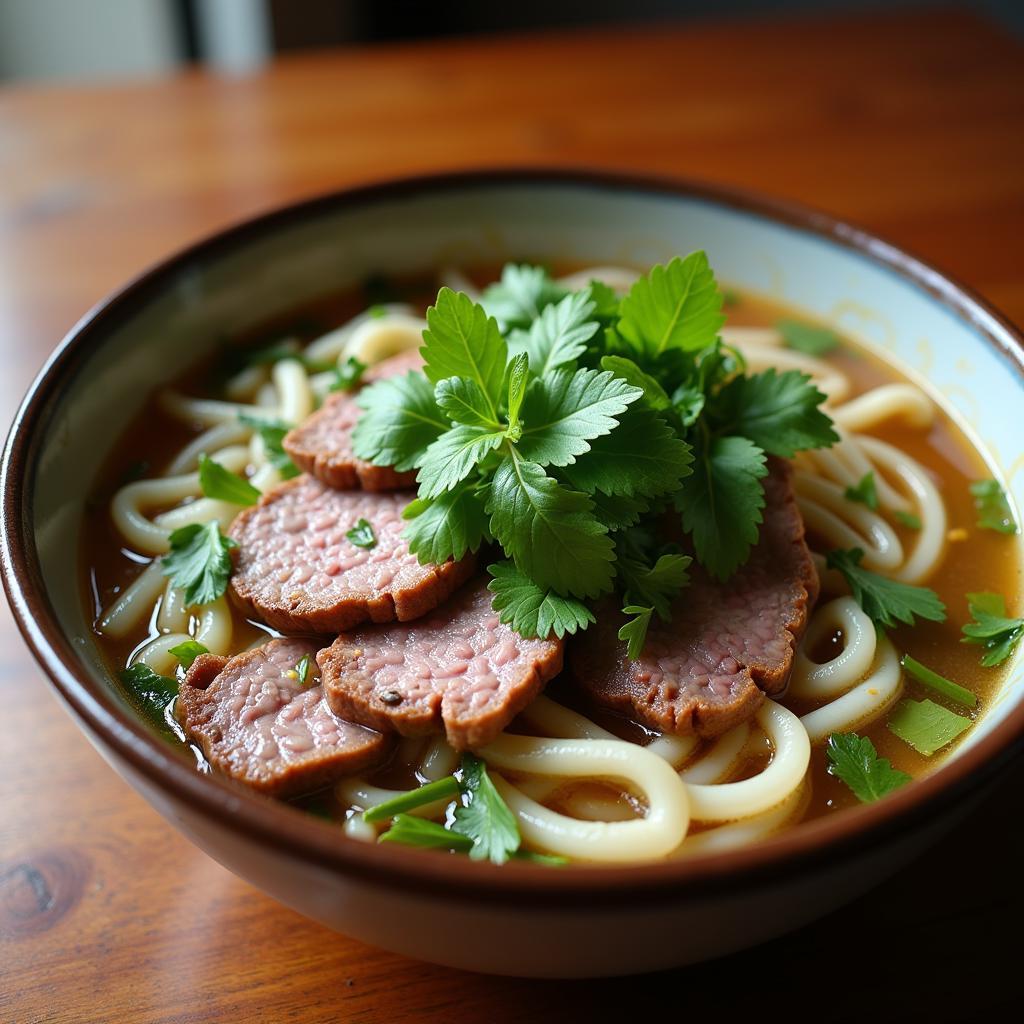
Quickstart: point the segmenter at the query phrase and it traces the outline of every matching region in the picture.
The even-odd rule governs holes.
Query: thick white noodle
[[[364,323],[376,318],[374,312],[367,310],[360,313],[345,323],[309,343],[304,352],[307,358],[316,362],[329,362],[341,358],[355,330]],[[410,315],[414,312],[410,305],[403,303],[389,303],[381,305],[380,309],[387,315]]]
[[[899,417],[908,425],[920,429],[930,427],[935,417],[935,405],[920,388],[909,384],[899,383],[879,386],[836,407],[831,414],[836,423],[847,431],[861,432],[872,428],[890,418]]]
[[[358,777],[351,777],[340,780],[335,787],[335,795],[343,806],[355,808],[361,812],[405,794],[406,790],[394,790],[377,787]],[[441,799],[406,812],[419,817],[434,819],[443,816],[447,807],[452,803],[452,799]]]
[[[402,313],[389,315],[364,321],[352,332],[344,351],[345,358],[353,357],[370,366],[389,357],[410,349],[419,348],[422,344],[426,321],[420,317]]]
[[[489,765],[501,772],[571,778],[614,778],[645,797],[648,812],[643,819],[611,822],[581,821],[552,811],[525,795],[501,775],[493,775],[495,784],[517,818],[521,833],[529,846],[565,856],[594,861],[646,860],[663,857],[681,843],[689,824],[687,789],[673,769],[662,759],[633,744],[618,740],[543,739],[503,734],[479,752]]]
[[[868,675],[855,688],[820,708],[803,716],[800,720],[812,744],[824,742],[831,733],[854,731],[878,717],[896,700],[902,690],[902,675],[897,654],[890,641],[883,635],[877,641],[875,660]]]
[[[715,741],[709,750],[698,758],[693,764],[686,767],[679,772],[681,778],[688,784],[713,784],[721,782],[729,776],[741,758],[750,735],[750,726],[748,722],[743,722],[727,732]]]
[[[785,343],[780,331],[773,327],[735,326],[731,327],[727,326],[722,328],[720,335],[724,342],[737,348],[741,348],[746,345],[752,345],[776,348],[780,347]]]
[[[156,619],[156,626],[161,633],[183,633],[188,631],[189,615],[185,602],[183,590],[174,586],[172,581],[168,580]]]
[[[856,487],[868,473],[873,473],[877,497],[880,507],[887,510],[911,511],[911,501],[891,485],[887,478],[878,472],[862,448],[857,437],[851,435],[839,428],[840,441],[832,447],[807,451],[801,454],[799,461],[804,464],[810,464],[818,473],[845,487]]]
[[[459,754],[447,742],[443,737],[433,737],[429,743],[420,763],[418,774],[428,781],[436,781],[453,773],[459,765]]]
[[[123,638],[142,621],[150,617],[155,603],[165,588],[166,582],[159,559],[155,559],[119,594],[102,614],[98,623],[98,630],[103,635],[118,639]]]
[[[796,654],[788,691],[790,695],[802,700],[819,700],[834,697],[846,692],[868,672],[874,660],[877,634],[873,623],[852,597],[844,596],[831,601],[815,610]],[[842,649],[834,658],[822,663],[812,662],[805,652],[809,648],[813,648],[826,634],[840,630],[844,639]]]
[[[169,477],[185,474],[197,468],[200,454],[220,451],[229,446],[245,443],[253,429],[237,421],[221,423],[207,429],[182,449],[168,465],[163,475]]]
[[[516,781],[516,788],[530,799],[549,806],[556,801],[567,810],[571,817],[589,821],[620,821],[631,820],[641,817],[620,793],[592,791],[580,792],[570,784],[560,780],[541,777],[525,777]]]
[[[810,375],[816,386],[827,396],[830,403],[838,403],[845,400],[851,389],[851,382],[846,375],[823,360],[787,349],[763,344],[745,342],[735,345],[746,361],[750,372],[755,373],[774,368],[781,372],[795,369]]]
[[[242,415],[267,417],[267,409],[258,405],[230,402],[211,399],[201,399],[184,396],[172,391],[163,391],[158,397],[158,402],[163,410],[187,425],[198,424],[208,427],[229,423],[236,423]]]
[[[228,380],[225,385],[225,394],[230,401],[237,402],[243,402],[250,401],[269,378],[269,367],[265,365],[253,365],[240,371]]]
[[[378,835],[377,828],[371,823],[366,822],[363,818],[361,813],[352,813],[346,819],[343,826],[343,831],[349,838],[364,842],[376,842]]]

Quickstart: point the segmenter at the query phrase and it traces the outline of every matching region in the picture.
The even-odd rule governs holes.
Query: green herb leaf
[[[171,578],[173,585],[184,590],[186,605],[202,605],[212,603],[224,594],[232,568],[230,550],[238,547],[234,540],[221,534],[219,523],[215,521],[205,524],[190,524],[172,532],[169,538],[170,552],[162,557],[163,574]]]
[[[829,736],[826,747],[829,773],[844,782],[861,802],[867,803],[876,801],[911,781],[912,777],[906,773],[894,768],[889,760],[879,757],[871,740],[853,733],[834,733]]]
[[[627,603],[634,605],[652,606],[664,621],[670,621],[672,603],[689,581],[688,568],[692,561],[691,557],[680,554],[662,554],[653,565],[648,565],[625,554],[619,554],[617,566],[626,593]]]
[[[433,387],[421,372],[410,372],[404,375],[385,379],[364,388],[355,400],[364,411],[352,433],[353,452],[359,457],[376,465],[391,466],[400,472],[418,468],[429,444],[450,428],[450,422],[437,407]]]
[[[567,489],[545,474],[541,465],[521,459],[513,450],[512,457],[502,462],[495,472],[486,505],[490,520],[490,532],[520,569],[533,579],[538,587],[577,597],[594,597],[612,587],[614,547],[605,527],[592,515],[593,504],[585,494]]]
[[[267,460],[281,473],[282,479],[290,479],[298,475],[298,470],[283,447],[282,442],[286,434],[292,429],[291,425],[278,420],[264,419],[242,413],[239,417],[240,422],[254,429],[262,438],[265,448]]]
[[[461,788],[467,803],[455,809],[452,830],[472,840],[472,847],[469,851],[470,858],[477,860],[487,859],[498,864],[504,863],[520,847],[521,839],[515,818],[490,779],[484,762],[468,753],[463,755]]]
[[[589,442],[600,436],[610,434],[618,424],[617,418],[625,412],[629,404],[642,397],[643,392],[607,371],[582,369],[574,371],[555,370],[546,378],[533,381],[527,390],[522,410],[524,425],[518,448],[523,458],[541,465],[567,466],[591,449]]]
[[[1003,663],[1010,657],[1024,634],[1024,618],[1013,618],[1006,615],[1005,601],[1001,595],[988,592],[967,594],[969,611],[974,621],[962,627],[963,638],[961,642],[981,646],[985,649],[980,662],[984,667],[991,667]]]
[[[863,504],[874,511],[878,509],[878,499],[874,475],[873,471],[869,471],[861,479],[855,487],[847,487],[844,492],[845,498],[850,501]]]
[[[970,492],[973,496],[975,508],[978,514],[977,523],[978,528],[988,529],[1007,534],[1015,534],[1018,528],[1013,516],[1005,491],[997,480],[991,479],[975,482],[970,485]]]
[[[709,417],[720,433],[745,436],[768,453],[791,459],[797,451],[830,446],[840,440],[829,417],[818,408],[827,397],[811,383],[810,377],[796,370],[779,373],[773,368],[755,375],[735,377],[717,394],[709,410]]]
[[[261,492],[246,479],[228,470],[202,452],[199,457],[199,476],[200,486],[204,495],[210,498],[224,501],[241,506],[250,506],[256,504],[261,496]]]
[[[187,671],[198,657],[209,652],[204,645],[195,640],[188,640],[168,649],[168,653],[177,659],[182,668]]]
[[[365,549],[371,549],[377,546],[378,542],[371,524],[364,518],[359,518],[354,526],[346,532],[346,538],[355,546]]]
[[[492,451],[498,448],[505,439],[504,429],[495,431],[485,427],[459,425],[443,434],[428,447],[424,455],[417,477],[420,498],[430,499],[451,490],[468,476],[481,461]]]
[[[894,518],[900,523],[909,529],[918,530],[922,529],[922,521],[918,515],[900,510],[893,511]]]
[[[158,675],[144,663],[139,662],[123,670],[119,675],[122,682],[130,691],[147,716],[157,725],[165,726],[165,710],[178,692],[178,684],[175,679]]]
[[[633,360],[620,356],[611,355],[601,358],[601,368],[609,371],[633,386],[641,389],[650,408],[661,411],[669,409],[672,403],[668,395],[657,379],[644,371]]]
[[[971,719],[956,714],[929,700],[917,701],[906,699],[898,704],[887,723],[890,730],[923,755],[930,756],[953,741],[972,725]]]
[[[525,861],[553,867],[557,867],[564,866],[570,863],[569,859],[560,855],[546,854],[536,852],[523,849],[520,849],[513,855],[513,859]]]
[[[496,429],[499,425],[498,419],[493,418],[491,406],[476,382],[468,378],[453,377],[440,380],[435,388],[435,399],[441,412],[450,419],[464,425],[485,427]]]
[[[329,390],[333,392],[339,391],[348,392],[354,391],[360,384],[367,365],[351,355],[341,365],[334,368],[334,378]]]
[[[645,515],[650,512],[650,503],[645,500],[623,495],[608,495],[597,491],[590,495],[593,504],[595,517],[611,532],[633,526]]]
[[[617,634],[618,638],[627,643],[627,657],[634,660],[641,654],[646,638],[654,608],[628,604],[622,610],[624,614],[634,616],[621,627]]]
[[[720,580],[726,579],[746,560],[753,545],[757,542],[765,499],[761,479],[768,473],[764,451],[745,437],[718,437],[698,452],[696,469],[692,478],[676,498],[684,528],[692,534],[697,559],[711,575]]]
[[[396,814],[390,828],[379,837],[379,842],[395,842],[405,845],[423,848],[440,849],[463,853],[470,852],[474,845],[472,839],[452,831],[437,823],[407,814]]]
[[[666,265],[653,267],[647,275],[638,279],[620,305],[619,334],[629,342],[636,352],[653,359],[668,349],[677,348],[687,351],[697,351],[712,344],[725,319],[722,313],[722,298],[705,253],[699,250],[682,259],[677,256]]]
[[[776,327],[782,335],[784,342],[788,348],[813,356],[822,356],[836,349],[840,343],[839,337],[832,329],[816,326],[793,320],[785,319],[777,322]]]
[[[416,498],[406,506],[402,517],[411,521],[402,533],[411,551],[422,564],[442,564],[450,558],[459,560],[469,551],[476,551],[483,542],[491,539],[483,498],[472,483],[464,483],[432,500]]]
[[[529,377],[529,362],[526,353],[519,353],[513,357],[509,364],[508,371],[508,416],[509,428],[508,432],[511,440],[518,441],[521,435],[520,413]]]
[[[565,289],[555,283],[544,268],[535,266],[508,264],[503,269],[500,282],[491,285],[483,292],[482,303],[486,310],[507,328],[528,328],[547,306],[562,299],[566,293]]]
[[[558,639],[584,629],[596,620],[588,607],[577,599],[562,597],[550,589],[543,590],[528,576],[515,567],[510,560],[487,566],[492,578],[487,587],[494,596],[492,604],[501,621],[526,638],[547,638],[553,633]]]
[[[465,294],[442,288],[434,305],[427,310],[426,317],[428,326],[423,335],[425,344],[421,350],[425,360],[424,373],[433,385],[448,377],[463,377],[475,381],[486,401],[486,408],[491,422],[498,422],[498,408],[502,399],[502,385],[508,354],[507,345],[493,318],[489,317],[482,306],[475,303]]]
[[[619,426],[609,434],[590,441],[590,452],[561,471],[572,486],[589,493],[599,491],[607,495],[633,497],[638,495],[652,497],[678,491],[682,479],[690,475],[693,458],[690,446],[678,437],[660,414],[639,405],[632,405],[619,419]]]
[[[914,678],[924,685],[953,701],[969,708],[977,707],[978,701],[976,694],[932,670],[908,654],[904,654],[901,659],[901,666]]]
[[[890,628],[901,622],[912,626],[916,617],[933,621],[944,621],[946,617],[945,607],[935,592],[929,589],[896,581],[860,567],[864,552],[860,549],[830,551],[826,559],[828,567],[839,570],[845,578],[855,599],[869,617],[880,626]]]
[[[311,665],[310,655],[306,654],[301,657],[294,670],[296,674],[296,681],[300,687],[305,687],[308,679]]]
[[[528,332],[520,332],[514,335],[509,345],[528,354],[530,370],[538,377],[542,377],[561,367],[574,363],[586,350],[587,344],[601,326],[594,317],[595,305],[587,290],[567,295],[558,303],[546,306],[533,322]]]
[[[436,781],[425,784],[368,809],[363,814],[363,819],[370,823],[382,821],[441,800],[452,800],[460,794],[460,785],[453,775]]]

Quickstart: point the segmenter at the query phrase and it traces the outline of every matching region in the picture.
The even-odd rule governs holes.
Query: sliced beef
[[[301,469],[315,476],[331,487],[342,489],[360,488],[370,491],[390,490],[414,486],[415,471],[400,473],[388,467],[377,466],[356,457],[352,445],[352,432],[361,413],[353,393],[339,392],[328,396],[321,408],[284,437],[283,446],[295,464]],[[366,383],[420,369],[424,364],[418,350],[411,350],[392,357],[368,369],[363,377]]]
[[[379,622],[412,620],[434,609],[474,572],[473,556],[439,565],[420,565],[402,538],[402,510],[415,495],[411,492],[337,491],[304,474],[266,493],[257,505],[242,511],[228,531],[238,545],[231,585],[235,601],[271,626],[286,632],[337,633],[369,620]],[[373,548],[358,547],[345,535],[361,518],[371,523],[377,542]]]
[[[460,750],[486,745],[536,696],[546,682],[561,670],[564,644],[559,640],[527,640],[499,621],[483,579],[464,588],[430,616],[407,626],[369,627],[343,635],[318,655],[326,699],[335,713],[373,727],[410,736],[444,731],[450,744]]]
[[[304,638],[273,639],[263,646],[228,659],[206,654],[195,660],[180,691],[176,710],[187,733],[200,745],[210,763],[224,773],[268,795],[285,796],[311,791],[383,761],[394,743],[390,737],[336,717],[325,702],[316,674],[315,654],[319,645]],[[301,685],[296,667],[305,655],[311,660],[306,686]]]
[[[674,605],[671,623],[653,617],[641,657],[631,662],[626,656],[626,646],[616,635],[624,619],[615,609],[604,609],[593,627],[573,640],[570,650],[570,668],[577,683],[594,700],[662,732],[716,736],[753,715],[767,694],[776,695],[786,687],[795,650],[818,592],[818,577],[804,538],[804,526],[793,495],[789,464],[773,459],[765,482],[766,506],[759,541],[746,564],[726,583],[717,583],[695,567],[692,584],[683,590]]]

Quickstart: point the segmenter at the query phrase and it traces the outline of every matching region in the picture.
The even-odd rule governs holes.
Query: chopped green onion
[[[433,782],[428,783],[414,790],[409,791],[366,810],[363,814],[364,820],[370,823],[389,819],[414,809],[443,799],[448,800],[456,798],[460,793],[459,783],[452,775]]]
[[[918,515],[899,510],[893,513],[895,519],[904,526],[910,529],[919,530],[922,528],[922,521]]]
[[[394,819],[390,828],[379,837],[379,842],[397,842],[402,844],[424,848],[442,849],[466,853],[473,847],[473,840],[466,836],[451,831],[437,823],[407,814],[398,814]]]
[[[930,669],[909,655],[905,653],[901,659],[901,666],[912,676],[923,684],[953,701],[966,707],[973,708],[978,705],[978,699],[976,694]]]

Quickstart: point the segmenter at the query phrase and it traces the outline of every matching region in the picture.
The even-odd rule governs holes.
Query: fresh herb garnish
[[[239,417],[240,422],[254,429],[261,437],[265,447],[267,460],[281,473],[281,478],[286,480],[297,476],[299,471],[283,448],[282,442],[285,435],[292,429],[290,425],[277,420],[265,419],[243,413]]]
[[[828,738],[826,749],[829,773],[843,781],[860,801],[866,803],[878,800],[911,781],[911,776],[893,767],[888,759],[880,758],[871,740],[853,733],[833,733]]]
[[[188,640],[168,649],[168,653],[175,657],[184,670],[190,669],[195,660],[201,655],[209,653],[208,649],[202,644],[195,640]]]
[[[969,489],[974,499],[975,508],[978,514],[977,523],[978,528],[988,529],[1007,534],[1017,533],[1017,527],[1005,491],[996,479],[972,482]]]
[[[482,304],[488,315],[494,317],[505,328],[528,328],[547,306],[562,299],[566,290],[555,283],[544,268],[535,266],[508,264],[503,269],[500,281],[489,286],[483,293]]]
[[[553,634],[559,638],[585,628],[596,619],[585,603],[576,599],[563,597],[550,589],[542,590],[509,560],[487,566],[492,578],[487,588],[495,595],[492,602],[501,619],[522,635],[546,638]]]
[[[969,611],[974,621],[962,627],[963,638],[961,642],[981,646],[985,649],[980,663],[986,667],[998,666],[1009,658],[1024,634],[1024,618],[1013,618],[1006,615],[1005,601],[1001,595],[989,592],[967,594]]]
[[[922,521],[918,515],[900,510],[897,510],[892,513],[896,520],[909,529],[918,530],[922,529]]]
[[[372,526],[365,518],[359,518],[353,527],[346,532],[345,536],[353,545],[365,549],[370,549],[375,548],[378,542]]]
[[[488,859],[494,863],[501,864],[517,851],[521,842],[519,830],[514,816],[494,786],[483,761],[470,754],[464,754],[462,760],[462,777],[460,787],[466,803],[456,808],[451,830],[473,841],[469,853],[472,860]]]
[[[261,496],[261,492],[246,479],[228,470],[202,452],[199,457],[199,481],[204,496],[242,506],[250,506],[256,504]]]
[[[873,470],[869,471],[861,479],[856,486],[849,486],[844,490],[844,495],[847,500],[863,504],[872,510],[877,510],[879,504]]]
[[[845,578],[855,599],[864,611],[877,625],[887,628],[895,627],[898,621],[912,626],[916,617],[932,621],[944,621],[946,617],[945,607],[935,592],[930,589],[895,581],[859,566],[864,554],[860,548],[830,551],[826,559],[828,567],[839,570]]]
[[[924,756],[930,756],[953,741],[972,725],[972,720],[956,714],[930,700],[916,701],[907,698],[897,705],[888,722],[888,728]]]
[[[165,725],[164,715],[167,707],[178,692],[178,682],[174,679],[159,675],[146,665],[140,662],[128,667],[119,674],[121,681],[132,693],[146,714],[158,725]]]
[[[363,814],[364,820],[370,823],[389,819],[423,806],[442,800],[455,799],[461,792],[459,784],[453,775],[425,784],[416,789],[409,791],[368,809]]]
[[[296,665],[294,670],[297,682],[300,687],[305,687],[309,676],[311,664],[311,660],[309,655],[305,654],[300,659]]]
[[[423,848],[441,849],[465,853],[471,852],[474,847],[473,839],[446,828],[441,824],[408,814],[399,813],[393,818],[390,828],[379,836],[379,842],[396,842],[401,844]]]
[[[785,319],[777,322],[776,326],[788,348],[813,356],[825,355],[834,350],[841,343],[838,335],[830,329],[811,325],[795,320]]]
[[[361,382],[362,377],[368,366],[356,358],[350,356],[341,365],[334,368],[334,379],[331,384],[330,391],[340,391],[349,392],[355,390]]]
[[[163,574],[171,578],[173,585],[184,590],[186,605],[200,605],[212,603],[224,594],[232,568],[230,551],[238,546],[234,540],[221,534],[219,522],[214,521],[204,524],[191,524],[173,531],[169,536],[170,552],[162,557]]]
[[[618,631],[617,638],[627,643],[627,654],[629,658],[636,659],[641,653],[646,640],[647,633],[654,610],[653,606],[643,606],[631,604],[626,604],[622,610],[625,615],[632,616]]]
[[[969,708],[977,707],[978,699],[976,694],[932,670],[908,654],[904,654],[900,662],[902,667],[913,677],[921,683],[951,700]]]

